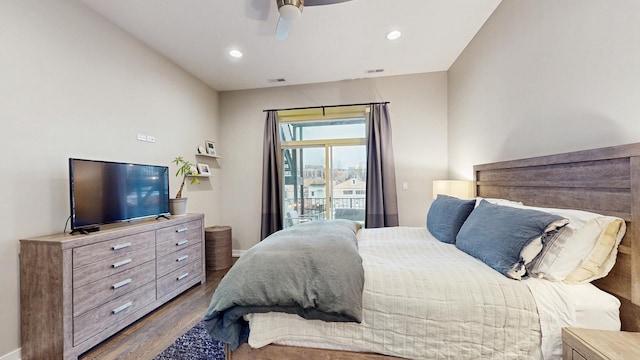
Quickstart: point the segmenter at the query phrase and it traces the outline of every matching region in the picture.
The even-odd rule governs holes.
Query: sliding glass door
[[[366,148],[364,140],[365,120],[362,118],[345,120],[290,122],[281,124],[282,150],[284,169],[283,189],[284,215],[283,223],[285,228],[302,222],[333,219],[349,219],[364,223],[366,194]],[[355,135],[360,137],[350,137]]]
[[[326,179],[326,172],[325,168],[326,160],[324,148],[313,147],[311,148],[292,148],[283,150],[284,157],[283,161],[284,167],[284,189],[283,193],[284,199],[284,228],[303,222],[325,218],[327,200]]]

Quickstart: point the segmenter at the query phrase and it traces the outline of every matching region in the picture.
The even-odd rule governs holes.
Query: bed
[[[575,319],[582,316],[577,325],[588,327],[598,321],[588,315],[591,311],[600,311],[594,318],[601,319],[604,311],[616,311],[620,303],[619,317],[622,330],[640,331],[640,242],[636,239],[638,218],[640,214],[640,143],[526,159],[474,166],[478,197],[507,199],[533,206],[584,210],[625,219],[626,234],[619,246],[616,264],[606,277],[593,282],[598,288],[616,296],[614,302],[607,294],[597,291],[589,284],[574,287],[573,298],[577,300],[602,296],[596,303],[610,303],[614,310],[592,309],[589,304],[575,305],[567,310]],[[394,329],[399,339],[382,340],[372,348],[363,345],[361,339],[349,332],[358,329],[359,323],[329,323],[329,329],[312,326],[319,320],[302,320],[297,315],[267,313],[245,316],[251,322],[253,339],[249,339],[258,349],[245,344],[234,351],[228,351],[226,359],[297,359],[301,358],[360,359],[418,358],[414,353],[400,351],[406,349],[434,348],[434,344],[416,344],[420,336],[408,340],[402,335],[405,329]],[[435,252],[446,258],[451,247],[431,241],[425,249],[425,239],[430,236],[423,228],[374,229],[364,229],[359,234],[358,245],[363,257],[366,278],[376,268],[365,264],[375,262],[376,255],[368,252],[379,246],[391,258],[401,259],[412,272],[410,264],[420,264],[413,256],[425,252]],[[521,304],[504,311],[483,314],[491,317],[528,323],[517,336],[507,336],[496,329],[479,342],[514,342],[506,347],[522,352],[508,352],[499,358],[542,358],[545,346],[553,348],[560,338],[552,334],[563,323],[535,325],[544,321],[539,316],[535,322],[525,314],[518,314]],[[541,302],[554,296],[534,294],[553,294],[564,290],[546,286],[551,282],[535,279],[518,282],[504,277],[478,261],[479,267],[462,268],[470,274],[477,275],[483,273],[497,275],[497,283],[516,282],[534,295],[534,308],[542,318]],[[393,298],[386,304],[368,304],[365,296],[362,321],[367,323],[376,322],[384,329],[384,313],[394,313]],[[407,243],[420,245],[394,254],[392,248],[387,248],[389,240],[399,236]],[[283,323],[306,323],[293,332],[300,336],[292,339],[279,336]],[[315,336],[326,331],[347,340],[327,343]],[[388,278],[381,280],[383,287],[392,287],[400,283],[401,279]],[[429,358],[446,357],[446,349],[428,356]],[[445,282],[456,283],[470,276],[448,278]],[[459,333],[457,343],[464,348],[465,333]],[[532,302],[515,295],[509,301]],[[545,308],[556,309],[558,303],[552,301]],[[441,341],[435,348],[448,346],[448,341]],[[447,306],[443,306],[440,315],[446,317]],[[553,315],[548,313],[543,317],[553,320]],[[530,309],[531,304],[524,304],[524,309]],[[268,337],[260,328],[267,329]],[[411,341],[399,346],[400,341]],[[380,305],[384,308],[379,311],[375,308]],[[390,273],[382,271],[382,277]],[[615,318],[609,326],[615,326]]]

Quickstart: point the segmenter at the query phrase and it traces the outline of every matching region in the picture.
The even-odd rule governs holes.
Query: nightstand
[[[563,352],[563,360],[589,360],[612,359],[640,359],[640,333],[631,332],[611,331],[576,328],[562,328]]]

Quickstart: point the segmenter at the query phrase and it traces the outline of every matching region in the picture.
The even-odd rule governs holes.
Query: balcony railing
[[[304,197],[303,201],[298,204],[297,205],[293,203],[292,199],[287,199],[287,203],[285,205],[289,207],[295,207],[300,213],[309,211],[320,210],[324,211],[326,204],[326,198],[316,198]],[[364,209],[365,207],[366,197],[333,198],[333,202],[334,208]],[[304,204],[304,210],[301,208],[301,204]]]
[[[351,198],[333,198],[333,203],[334,209],[331,218],[334,219],[346,219],[363,222],[365,218],[365,197],[355,197]],[[306,197],[299,204],[294,204],[292,200],[285,204],[285,208],[295,209],[300,216],[317,220],[324,219],[326,218],[326,198],[312,198]],[[302,204],[304,204],[304,210],[302,205]]]

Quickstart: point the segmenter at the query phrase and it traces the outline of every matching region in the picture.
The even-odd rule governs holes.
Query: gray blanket
[[[249,313],[282,312],[296,314],[304,318],[338,322],[361,322],[364,276],[361,259],[358,255],[356,233],[360,226],[353,221],[336,220],[309,222],[285,229],[271,235],[250,249],[239,259],[222,280],[213,295],[211,303],[204,317],[205,326],[211,337],[229,344],[232,351],[248,340],[249,328],[242,316]]]

